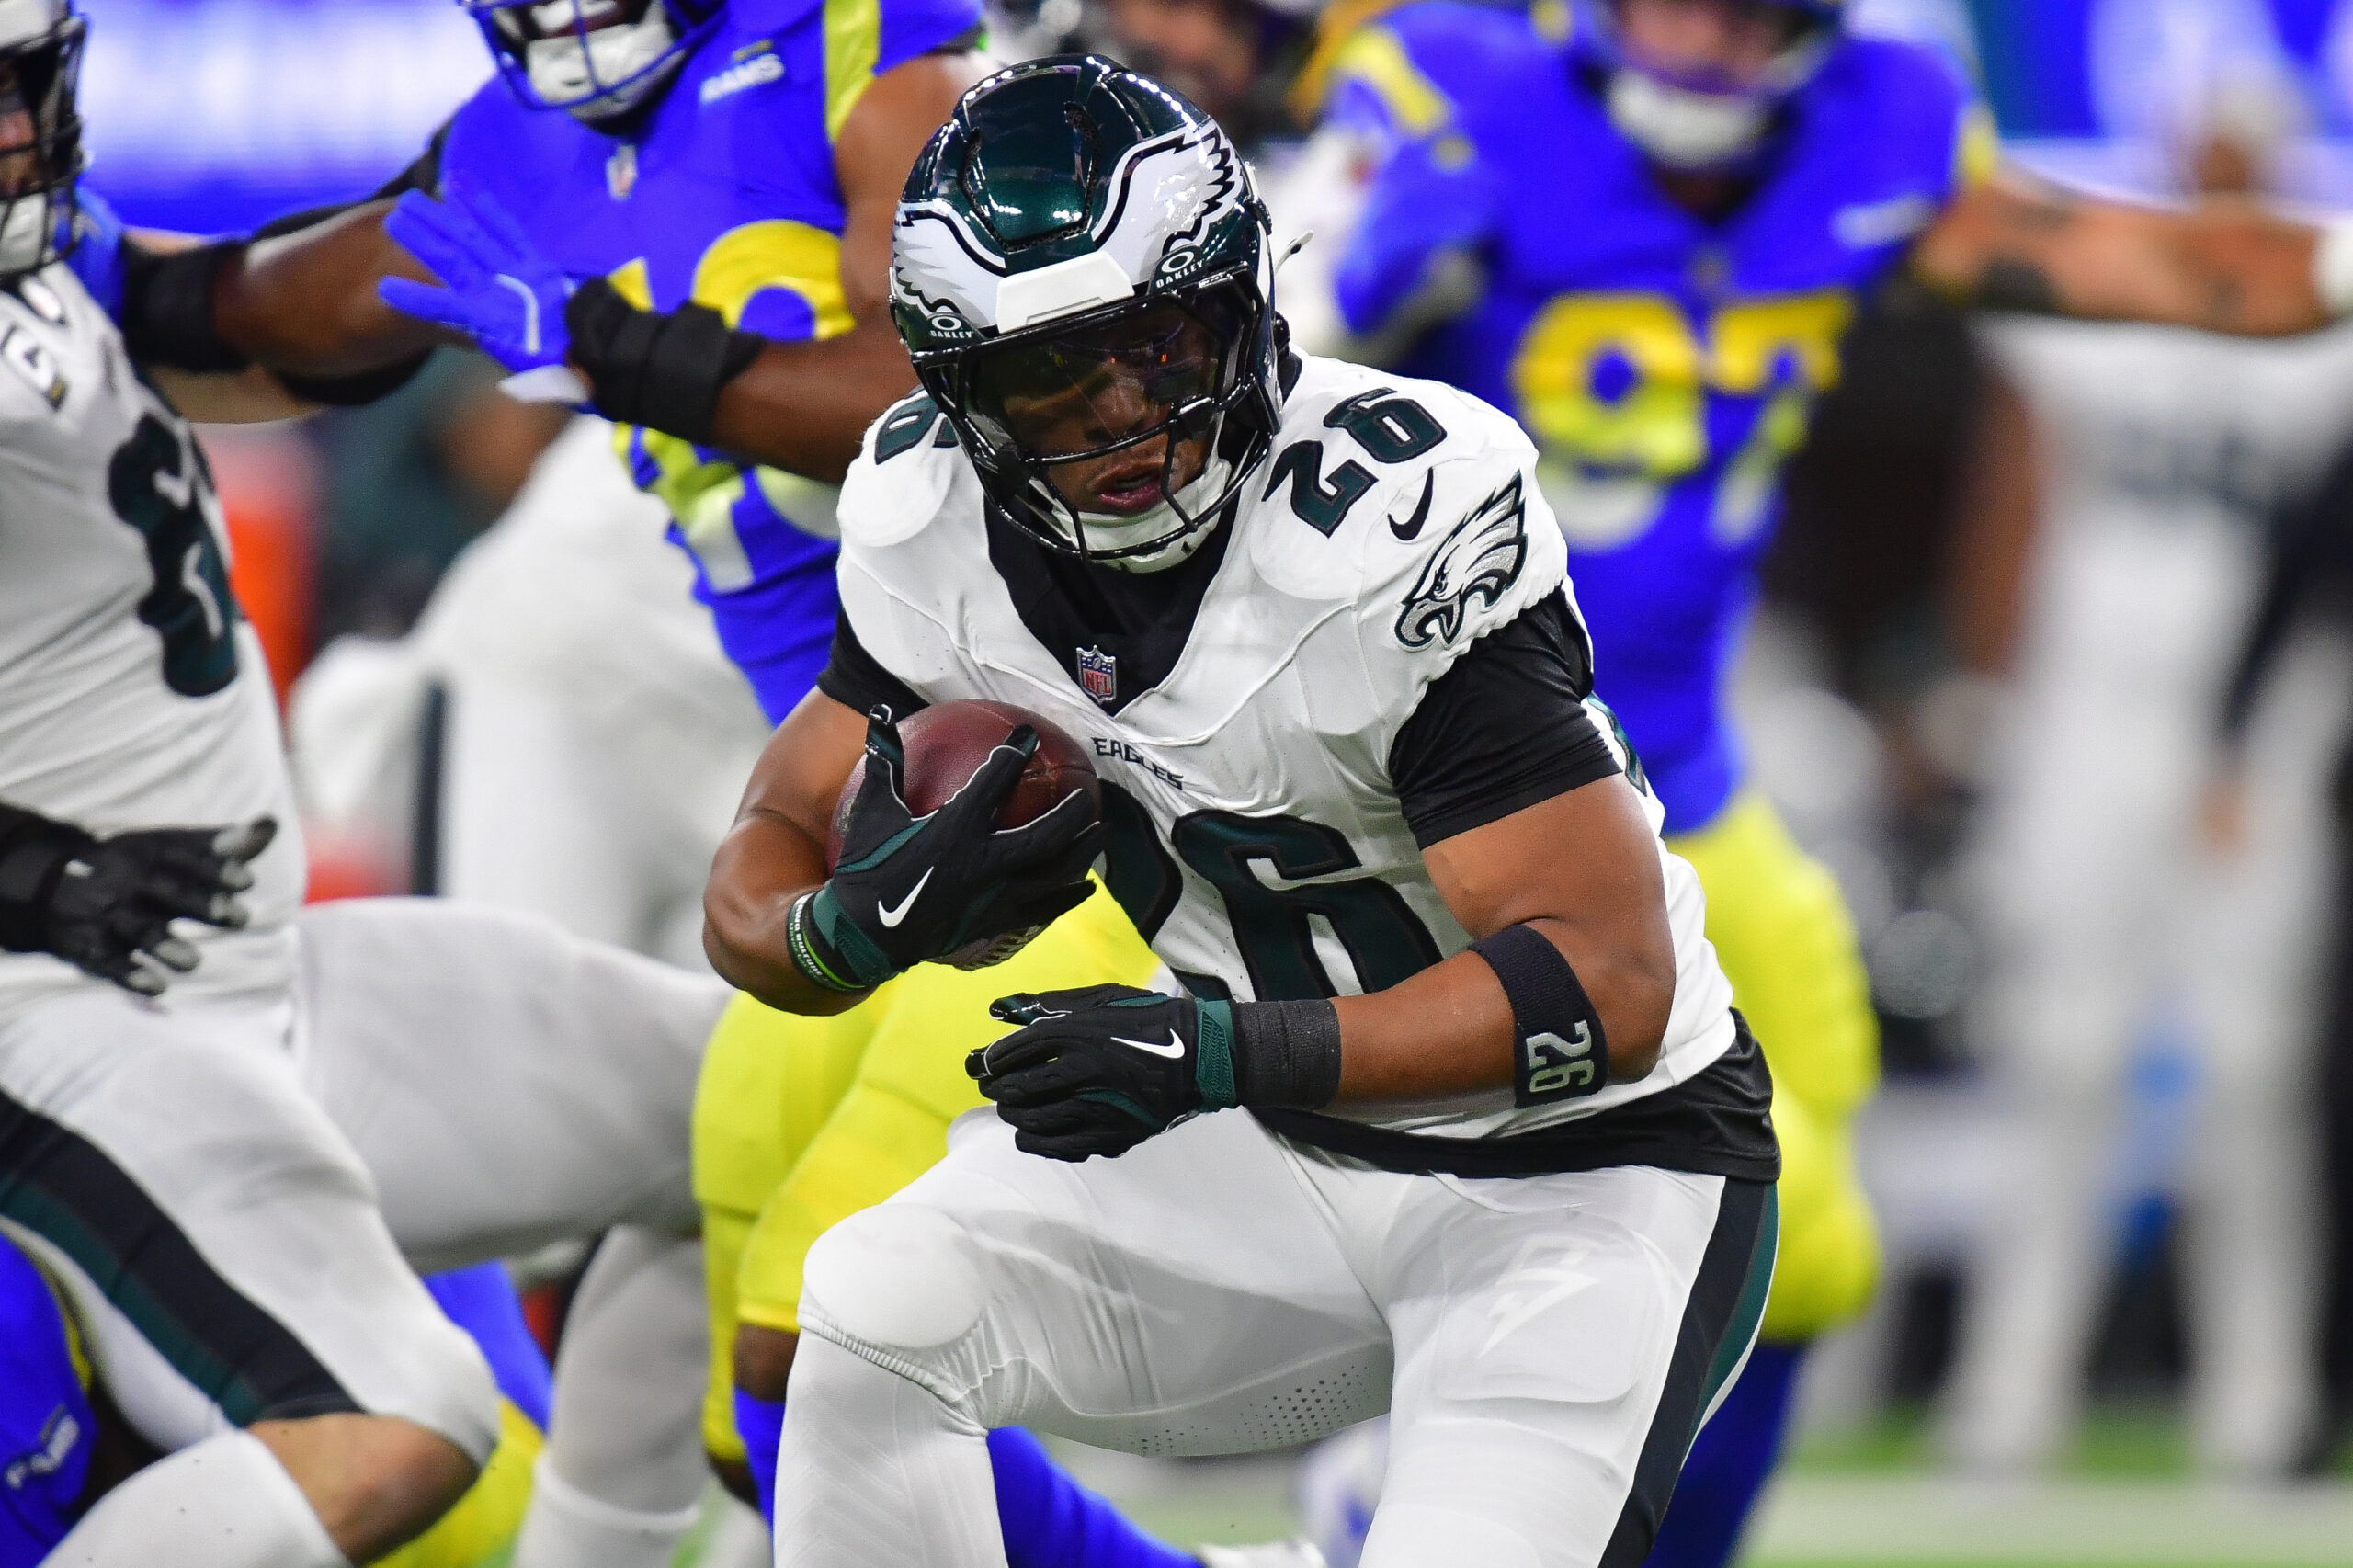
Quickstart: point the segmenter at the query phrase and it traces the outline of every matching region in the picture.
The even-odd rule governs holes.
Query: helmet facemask
[[[1706,70],[1677,71],[1643,59],[1627,44],[1617,17],[1622,0],[1589,0],[1577,36],[1580,53],[1603,77],[1606,106],[1615,127],[1660,165],[1695,174],[1735,169],[1755,156],[1764,144],[1782,107],[1809,81],[1838,33],[1837,6],[1820,0],[1746,0],[1756,11],[1772,14],[1782,25],[1783,41],[1760,74],[1745,80]]]
[[[1140,573],[1162,570],[1192,555],[1264,453],[1270,437],[1259,412],[1254,313],[1240,280],[1226,278],[1176,294],[1154,294],[996,339],[943,369],[954,382],[945,402],[989,491],[1010,518],[1051,547],[1112,568]]]
[[[85,27],[83,19],[60,5],[55,22],[37,37],[0,46],[0,125],[11,128],[0,133],[0,280],[39,270],[69,252],[74,242],[74,188],[84,161],[75,91]]]
[[[512,87],[535,108],[561,108],[592,127],[621,119],[650,101],[678,70],[692,37],[707,16],[690,8],[683,17],[670,0],[462,0],[480,23]]]

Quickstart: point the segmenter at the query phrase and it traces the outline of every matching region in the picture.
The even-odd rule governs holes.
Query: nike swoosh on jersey
[[[882,925],[887,928],[894,928],[901,924],[926,886],[936,867],[927,869],[904,899],[895,907],[878,904],[878,914]]]
[[[1181,1059],[1184,1053],[1184,1047],[1181,1041],[1173,1032],[1165,1043],[1154,1042],[1116,1036],[1108,1037],[1116,1042],[1154,1055],[1170,1059]]]
[[[1392,517],[1387,518],[1389,528],[1400,541],[1411,541],[1419,535],[1429,515],[1434,494],[1434,470],[1426,474],[1425,484],[1418,503],[1409,520],[1402,524]]]

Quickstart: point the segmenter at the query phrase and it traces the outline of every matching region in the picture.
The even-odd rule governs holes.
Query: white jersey
[[[1984,339],[2026,396],[2035,418],[2043,519],[2026,665],[2029,678],[2065,673],[2194,716],[2209,712],[2249,608],[2262,562],[2259,529],[2277,507],[2315,481],[2353,420],[2353,326],[2290,340],[2253,341],[2174,328],[2016,318],[1984,328]]]
[[[292,979],[291,918],[303,894],[303,858],[261,648],[230,595],[223,522],[204,459],[185,420],[133,372],[116,328],[62,264],[0,290],[0,800],[105,835],[133,828],[225,824],[274,814],[279,836],[254,866],[250,926],[238,934],[184,925],[204,953],[199,970],[172,985],[170,1001],[282,994]],[[45,955],[0,954],[0,1022],[61,990],[104,984]]]
[[[1197,994],[1291,998],[1381,991],[1470,944],[1431,881],[1389,774],[1392,748],[1427,689],[1481,637],[1556,595],[1574,611],[1562,537],[1534,484],[1534,449],[1507,417],[1454,389],[1310,358],[1287,397],[1271,461],[1244,492],[1227,546],[1169,674],[1112,711],[1124,674],[1097,650],[1048,650],[1024,621],[991,556],[982,489],[971,464],[919,399],[879,421],[843,487],[840,588],[851,629],[870,657],[926,701],[995,699],[1045,716],[1090,745],[1106,790],[1110,881],[1156,951]],[[1660,847],[1679,973],[1672,1016],[1656,1071],[1586,1098],[1515,1108],[1511,1091],[1384,1109],[1378,1125],[1472,1138],[1589,1116],[1685,1082],[1720,1058],[1733,1040],[1729,990],[1703,933],[1703,897],[1690,868]]]

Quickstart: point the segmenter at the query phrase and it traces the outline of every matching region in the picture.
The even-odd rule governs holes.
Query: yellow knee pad
[[[1669,843],[1698,872],[1708,900],[1706,929],[1740,1006],[1762,1045],[1775,1082],[1774,1118],[1782,1145],[1780,1256],[1762,1333],[1782,1343],[1813,1337],[1861,1312],[1876,1285],[1879,1256],[1875,1228],[1854,1166],[1849,1122],[1878,1083],[1878,1030],[1854,927],[1834,878],[1798,846],[1763,796],[1741,795],[1710,826]]]

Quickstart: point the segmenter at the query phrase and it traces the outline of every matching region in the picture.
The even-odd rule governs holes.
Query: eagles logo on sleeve
[[[1526,508],[1520,474],[1516,471],[1506,483],[1479,505],[1435,550],[1408,595],[1395,628],[1396,637],[1406,648],[1420,649],[1437,640],[1451,645],[1466,623],[1473,598],[1492,608],[1518,579],[1527,556]]]

